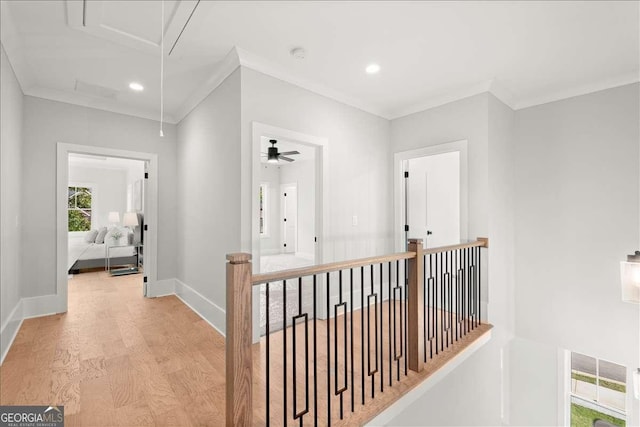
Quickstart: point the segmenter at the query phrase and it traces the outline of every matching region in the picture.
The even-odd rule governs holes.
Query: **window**
[[[68,232],[81,231],[88,231],[91,229],[92,221],[92,189],[88,187],[68,186]]]
[[[571,371],[570,410],[572,427],[604,425],[626,426],[625,402],[626,396],[626,367],[617,364],[581,354],[571,352]]]
[[[259,193],[259,200],[260,218],[259,216],[260,224],[260,236],[267,236],[267,207],[268,199],[267,201],[268,185],[266,184],[260,184]]]

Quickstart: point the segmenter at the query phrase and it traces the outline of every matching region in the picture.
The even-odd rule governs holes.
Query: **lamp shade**
[[[119,223],[120,221],[120,219],[119,212],[109,212],[108,219],[109,222],[112,223]]]
[[[123,221],[123,225],[125,226],[134,227],[139,225],[137,214],[138,213],[132,212],[128,212],[124,213]]]
[[[621,276],[622,296],[622,300],[626,302],[640,303],[640,252],[636,252],[636,255],[629,255],[627,261],[621,262]]]

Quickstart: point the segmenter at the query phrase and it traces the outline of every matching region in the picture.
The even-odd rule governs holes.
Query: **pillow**
[[[99,232],[97,231],[99,230],[91,230],[86,233],[84,238],[85,242],[90,243],[94,243]]]
[[[109,229],[104,238],[104,241],[107,245],[112,246],[126,245],[129,244],[129,235],[130,231],[128,228],[120,227],[116,226]],[[114,235],[119,232],[120,236],[118,239],[114,239]]]
[[[98,244],[103,244],[107,233],[107,228],[105,227],[101,227],[103,228],[100,228],[97,235],[95,239],[95,243]]]

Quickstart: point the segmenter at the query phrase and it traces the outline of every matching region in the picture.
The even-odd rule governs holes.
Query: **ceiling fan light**
[[[278,161],[277,157],[272,157],[270,156],[267,161],[269,163],[273,163],[271,164],[278,163]]]

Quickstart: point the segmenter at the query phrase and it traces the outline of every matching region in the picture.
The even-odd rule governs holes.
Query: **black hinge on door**
[[[147,283],[148,279],[147,276],[144,276],[143,279],[143,283]]]
[[[317,237],[314,237],[314,242],[317,242]]]
[[[148,226],[146,223],[144,226],[144,231],[148,231]]]
[[[410,172],[406,171],[404,173],[404,178],[409,178],[409,173]]]
[[[409,231],[409,226],[407,225],[404,226],[404,231],[407,232]]]
[[[288,221],[286,220],[288,219],[284,218],[284,222]]]
[[[146,179],[148,179],[149,175],[148,177],[148,172],[145,172],[144,177]]]
[[[285,247],[288,245],[285,243],[284,246]]]
[[[288,196],[287,195],[287,193],[284,193],[284,197]]]

